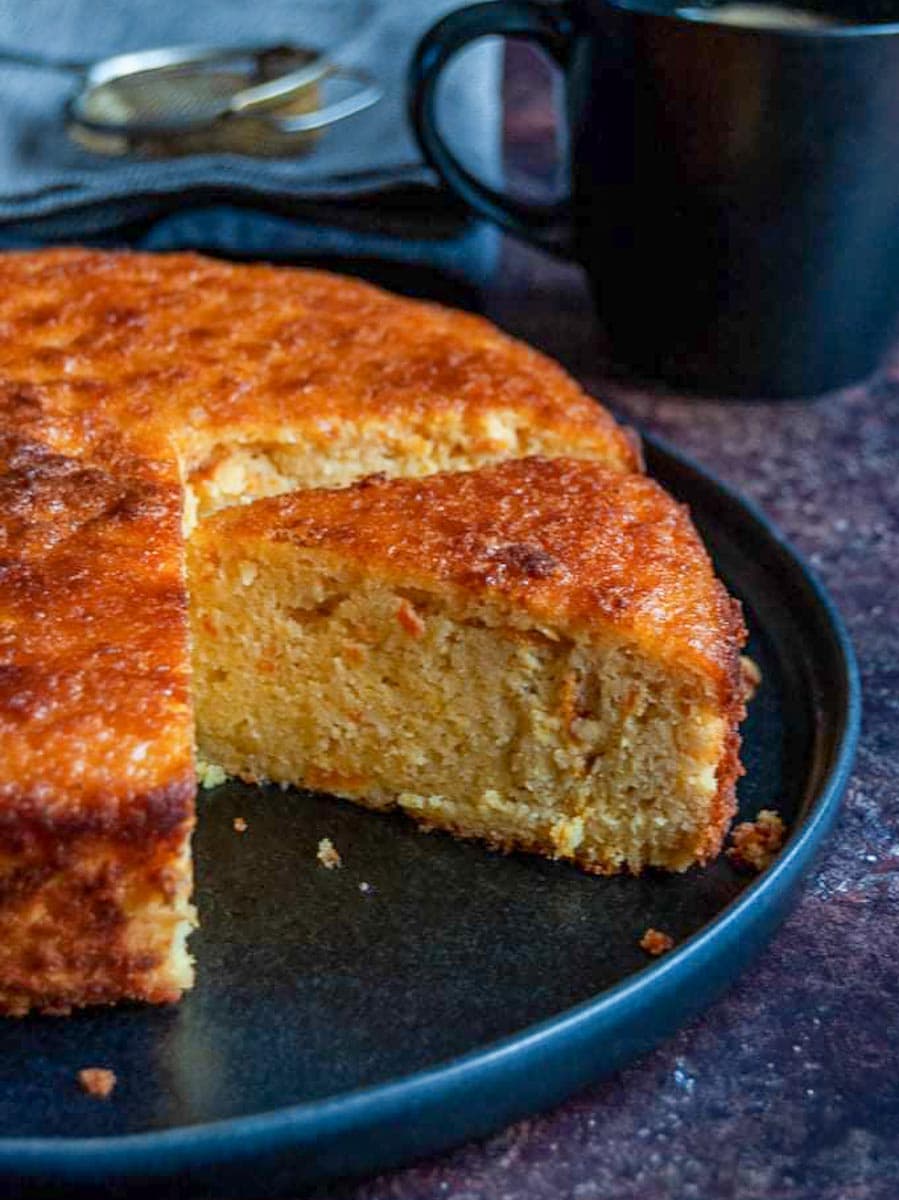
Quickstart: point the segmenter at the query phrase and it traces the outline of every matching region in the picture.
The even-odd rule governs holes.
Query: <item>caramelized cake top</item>
[[[183,465],[192,470],[222,440],[281,443],[296,430],[325,447],[349,417],[355,423],[397,421],[410,430],[425,426],[441,408],[457,414],[466,439],[485,436],[485,417],[498,411],[514,415],[526,427],[542,427],[594,448],[597,455],[627,470],[639,467],[639,453],[623,429],[556,364],[476,316],[392,295],[363,282],[318,271],[227,264],[191,254],[155,255],[55,250],[0,256],[0,380],[29,384],[42,404],[54,411],[100,411],[133,432],[155,428],[173,438]]]
[[[22,829],[111,832],[123,837],[173,828],[189,815],[193,793],[192,730],[189,703],[189,657],[181,542],[181,488],[171,464],[139,456],[115,430],[96,418],[44,419],[24,390],[0,386],[0,843]]]
[[[412,587],[440,583],[463,592],[498,598],[561,634],[600,638],[622,634],[661,662],[698,671],[716,687],[723,708],[742,707],[739,650],[745,635],[740,609],[715,576],[711,562],[685,508],[645,475],[622,475],[596,462],[530,457],[461,473],[442,473],[419,479],[369,478],[343,490],[304,490],[217,513],[199,531],[227,554],[238,554],[252,539],[333,553],[345,564],[367,570],[374,564]]]

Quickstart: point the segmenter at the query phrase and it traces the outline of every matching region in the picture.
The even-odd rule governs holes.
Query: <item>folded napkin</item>
[[[103,0],[0,0],[0,47],[59,60],[89,60],[111,54],[169,44],[207,43],[229,45],[293,42],[315,46],[343,44],[336,57],[347,66],[361,66],[376,76],[385,93],[378,104],[325,132],[312,152],[295,158],[259,159],[230,154],[208,154],[168,159],[110,158],[94,155],[74,144],[65,132],[63,110],[78,81],[56,70],[0,63],[0,241],[7,246],[42,240],[95,240],[112,231],[139,228],[145,240],[147,221],[165,216],[169,232],[151,236],[150,245],[189,243],[195,226],[184,223],[184,209],[215,204],[215,220],[207,218],[198,240],[216,248],[266,253],[266,246],[291,248],[296,256],[343,253],[419,261],[423,258],[458,268],[468,257],[479,274],[495,253],[496,239],[452,202],[423,161],[406,118],[406,76],[412,51],[423,31],[461,0],[373,0],[346,43],[346,6],[339,0],[267,0],[263,5],[234,0]],[[448,73],[442,101],[449,137],[465,150],[466,162],[493,183],[501,176],[500,51],[494,44],[470,50]],[[267,209],[268,219],[254,222],[242,209]]]

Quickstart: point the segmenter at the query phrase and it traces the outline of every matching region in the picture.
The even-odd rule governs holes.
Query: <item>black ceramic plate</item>
[[[774,868],[752,881],[723,861],[678,877],[592,878],[571,867],[522,856],[503,857],[441,835],[421,836],[405,818],[374,815],[328,797],[228,785],[201,797],[196,850],[201,929],[192,942],[199,964],[198,986],[180,1006],[169,1010],[123,1009],[0,1023],[0,1178],[21,1194],[87,1186],[124,1194],[275,1195],[336,1174],[374,1170],[479,1134],[552,1103],[651,1046],[722,990],[762,945],[787,909],[800,876],[833,820],[852,759],[859,721],[859,689],[852,653],[840,620],[808,570],[759,513],[698,469],[657,444],[649,444],[649,470],[691,507],[728,587],[743,600],[764,682],[746,726],[741,814],[776,807],[791,826],[790,840]],[[104,1103],[80,1094],[73,1076],[84,1065],[109,1065],[120,1079],[113,1097]],[[650,962],[636,944],[650,924],[672,932],[676,951]],[[315,861],[317,841],[330,836],[344,857],[344,869],[327,873]],[[249,822],[242,836],[231,825],[238,814]]]

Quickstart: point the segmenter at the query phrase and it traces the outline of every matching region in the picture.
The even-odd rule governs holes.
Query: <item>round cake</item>
[[[732,810],[741,704],[737,660],[744,631],[686,514],[641,473],[638,443],[555,364],[476,317],[396,297],[356,280],[310,271],[231,265],[201,258],[54,250],[0,256],[0,601],[4,615],[0,675],[0,1010],[12,1013],[132,999],[173,1001],[193,980],[186,940],[192,925],[190,841],[196,785],[195,746],[225,770],[327,789],[377,807],[398,805],[424,824],[577,861],[593,870],[687,865],[715,854]],[[497,664],[488,688],[472,674],[479,654]],[[329,707],[315,699],[338,671],[341,695]],[[285,755],[273,731],[289,722],[295,752]],[[450,788],[485,771],[481,788]],[[466,742],[467,721],[490,731]]]

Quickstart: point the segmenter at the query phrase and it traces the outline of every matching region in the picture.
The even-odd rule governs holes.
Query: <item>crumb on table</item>
[[[361,893],[367,894],[372,891],[372,885],[365,881],[361,881],[358,886]]]
[[[727,856],[735,866],[746,868],[761,872],[769,866],[782,846],[785,834],[785,826],[779,814],[772,810],[761,810],[755,821],[739,823],[731,832],[731,845],[726,852]]]
[[[747,703],[753,700],[758,691],[763,679],[761,670],[756,662],[750,656],[742,655],[740,659],[740,672],[743,690],[743,700]]]
[[[325,868],[329,870],[342,867],[342,858],[330,838],[325,837],[319,841],[317,851],[317,858],[320,864]]]
[[[644,933],[639,943],[640,947],[647,953],[653,956],[658,956],[672,949],[674,941],[670,935],[654,928],[650,927]]]
[[[247,831],[248,825],[246,819],[240,816],[234,818],[233,823],[233,829],[239,833],[243,833]]]
[[[105,1099],[110,1096],[117,1082],[116,1075],[111,1069],[98,1067],[89,1067],[78,1070],[77,1077],[79,1085],[84,1092],[92,1097]]]

